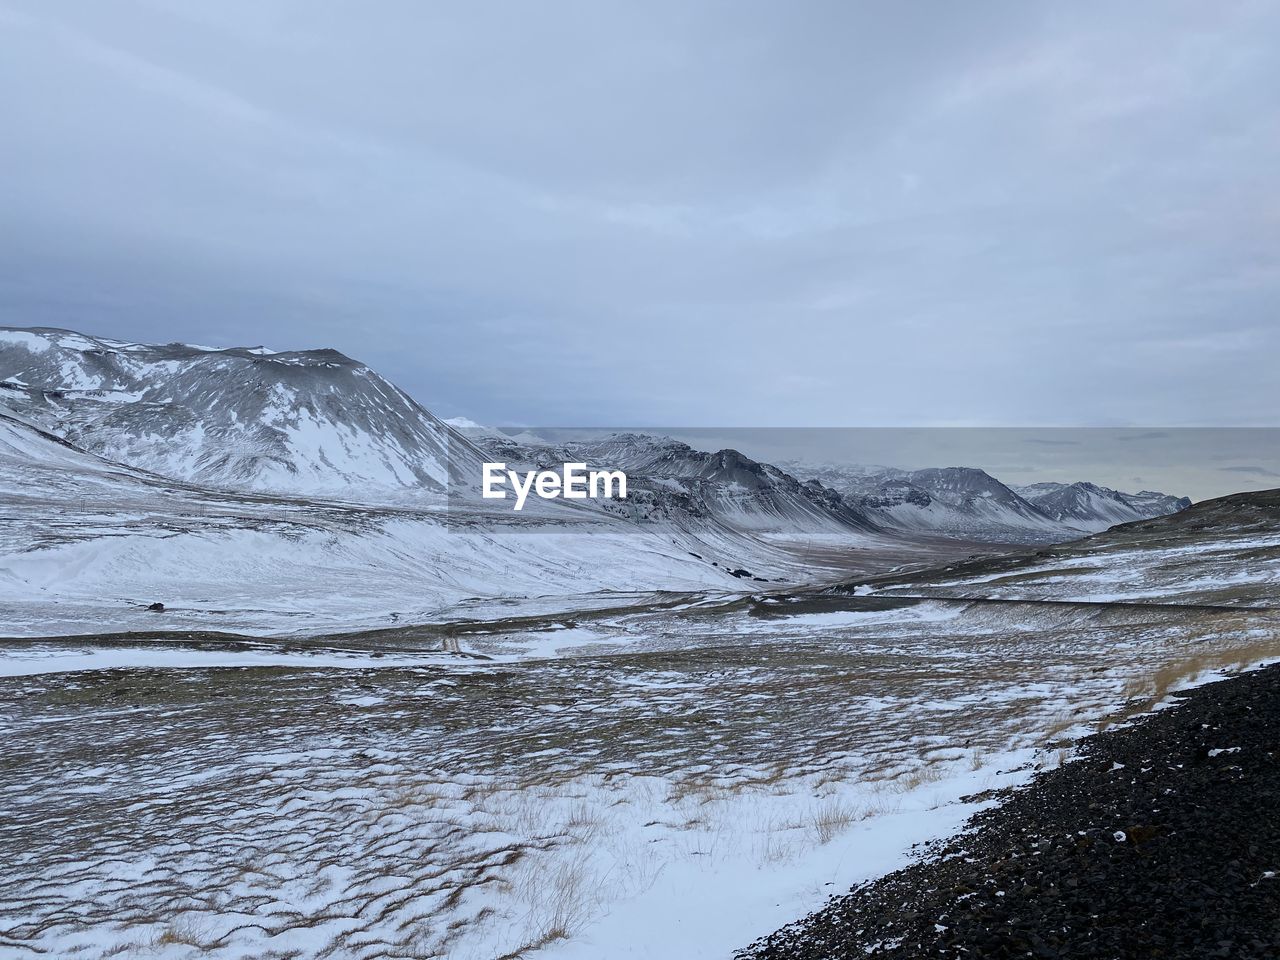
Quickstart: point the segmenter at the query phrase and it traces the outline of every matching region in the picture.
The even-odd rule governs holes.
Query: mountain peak
[[[248,347],[219,348],[185,344],[146,345],[94,337],[55,328],[0,328],[0,380],[8,382],[5,401],[42,427],[105,459],[131,463],[159,475],[216,486],[291,493],[358,495],[361,490],[444,491],[447,480],[451,437],[455,456],[468,456],[471,446],[404,393],[362,363],[330,348],[280,352]]]
[[[1175,513],[1191,505],[1191,500],[1151,491],[1144,491],[1138,494],[1126,493],[1088,481],[1077,481],[1069,484],[1057,483],[1039,483],[1020,488],[1021,494],[1039,510],[1056,520],[1093,532],[1104,530],[1113,525]]]

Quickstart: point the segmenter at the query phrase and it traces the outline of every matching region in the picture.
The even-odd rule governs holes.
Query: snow
[[[441,490],[447,481],[449,459],[465,465],[472,450],[457,437],[451,454],[448,428],[374,373],[340,355],[323,351],[282,355],[260,350],[227,350],[179,344],[156,347],[90,338],[63,331],[5,330],[0,341],[0,367],[34,389],[13,392],[25,417],[97,454],[174,479],[236,489],[379,499],[393,492]]]
[[[189,669],[275,667],[310,669],[361,669],[428,665],[441,659],[424,656],[405,657],[325,652],[311,654],[265,651],[209,651],[185,648],[129,647],[98,648],[79,646],[44,646],[12,648],[0,646],[0,677],[32,676],[53,673],[124,669]]]
[[[393,612],[414,623],[450,618],[464,601],[487,597],[530,600],[561,595],[568,601],[595,591],[740,590],[740,582],[656,535],[558,532],[501,536],[451,532],[438,518],[392,516],[366,529],[254,529],[198,524],[187,533],[118,533],[123,516],[108,521],[101,535],[0,556],[0,609],[8,607],[11,634],[94,632],[111,623],[135,629],[218,623],[221,628],[253,633],[312,631],[387,625]],[[164,615],[149,614],[142,608],[157,598],[167,605]],[[60,621],[63,615],[74,617],[78,607],[84,610],[82,625]],[[563,633],[552,642],[582,642],[580,635]],[[132,599],[111,601],[125,583]]]
[[[1280,536],[1228,530],[1212,538],[1175,545],[1120,543],[1070,556],[1056,557],[1008,571],[963,576],[933,584],[921,592],[936,595],[980,595],[1007,600],[1029,599],[1084,603],[1216,603],[1226,597],[1234,604],[1257,602],[1263,604],[1280,583],[1280,559],[1260,556],[1280,545]],[[892,594],[896,590],[882,590],[878,592]]]
[[[20,347],[34,353],[45,353],[54,346],[47,338],[34,333],[20,330],[0,328],[0,343],[7,344]]]
[[[515,615],[520,608],[564,611],[662,592],[683,592],[695,604],[707,593],[743,593],[761,583],[731,577],[726,570],[742,567],[769,581],[795,583],[822,572],[805,557],[817,540],[830,550],[872,542],[857,532],[759,537],[723,522],[658,522],[642,525],[584,510],[563,510],[491,526],[490,518],[427,496],[383,504],[243,495],[165,482],[161,478],[97,458],[30,428],[21,418],[0,419],[0,492],[6,499],[7,517],[0,529],[0,614],[11,636],[46,636],[120,630],[212,628],[254,635],[345,630],[480,616],[487,602],[493,615]],[[593,644],[598,638],[563,632],[543,639],[552,644]],[[144,609],[156,600],[167,606],[159,617]],[[199,422],[181,437],[196,438],[205,430]]]
[[[211,957],[433,955],[476,960],[520,952],[561,960],[718,958],[821,905],[826,897],[910,861],[913,844],[953,833],[978,806],[966,797],[1025,780],[1062,756],[1055,745],[1114,715],[1162,667],[1252,659],[1275,632],[1262,614],[1240,609],[1200,630],[1168,608],[1193,596],[1264,597],[1280,583],[1271,536],[1222,534],[1210,543],[1113,547],[988,575],[907,585],[921,594],[886,610],[866,598],[874,571],[837,571],[854,596],[793,590],[838,575],[810,557],[895,548],[895,565],[921,559],[773,468],[726,451],[706,455],[674,441],[615,436],[591,449],[660,470],[647,490],[662,507],[688,496],[702,509],[643,525],[576,508],[505,520],[445,501],[446,459],[480,454],[450,430],[500,436],[464,418],[441,423],[367,368],[334,353],[148,347],[54,331],[0,331],[25,382],[92,393],[45,404],[15,388],[16,417],[0,416],[0,618],[16,639],[0,640],[0,713],[10,751],[25,773],[0,782],[20,850],[0,880],[0,910],[46,954],[189,955],[184,936]],[[980,470],[921,471],[917,481],[958,501],[886,506],[880,514],[911,530],[1066,530]],[[1213,674],[1190,666],[1181,681],[1151,691],[1151,700]],[[1110,598],[1151,599],[1159,609],[1110,609]],[[1083,598],[1091,610],[1040,601]],[[741,566],[768,583],[730,577]]]
[[[719,957],[821,905],[826,897],[910,861],[912,844],[953,833],[977,806],[961,798],[1022,781],[1053,760],[1047,743],[1089,729],[1152,664],[1203,652],[1207,638],[1174,633],[1142,611],[1101,624],[1064,609],[931,600],[886,611],[844,610],[789,615],[779,602],[766,620],[723,598],[663,606],[619,601],[579,616],[485,622],[484,630],[456,635],[464,659],[426,650],[432,636],[382,639],[387,655],[325,647],[302,653],[268,641],[220,650],[174,643],[11,642],[2,646],[4,670],[25,683],[71,683],[91,669],[149,669],[97,710],[68,712],[60,699],[23,693],[17,707],[34,710],[9,728],[30,738],[42,723],[57,725],[55,748],[69,748],[76,736],[125,736],[163,754],[106,754],[89,769],[71,752],[77,775],[42,777],[26,807],[44,818],[74,797],[82,826],[93,797],[111,805],[111,834],[65,853],[56,830],[26,831],[42,879],[119,915],[155,916],[148,892],[198,882],[221,891],[218,905],[179,912],[213,957],[253,957],[275,947],[364,958],[388,947],[482,960],[512,952],[563,920],[570,934],[536,952],[552,959]],[[30,917],[52,955],[160,937],[163,924],[82,928],[34,908]],[[181,677],[236,696],[238,669],[274,667],[232,702],[183,696]],[[369,910],[380,917],[363,938],[349,939]],[[0,908],[9,885],[29,883],[13,873],[0,881]],[[182,809],[182,822],[166,833],[170,808]],[[119,883],[133,875],[149,877],[146,886]],[[176,679],[157,683],[157,667]]]
[[[385,702],[385,698],[372,695],[361,696],[341,699],[337,702],[347,706],[366,707],[376,706]]]
[[[710,830],[704,837],[682,838],[683,844],[705,850],[705,856],[691,856],[666,865],[652,883],[630,897],[611,904],[603,916],[572,938],[539,951],[550,960],[598,960],[603,956],[633,960],[725,960],[736,949],[820,907],[829,896],[908,864],[913,845],[949,836],[986,803],[959,802],[960,797],[1025,781],[1030,775],[1030,750],[996,757],[979,771],[966,771],[902,795],[894,812],[871,816],[827,843],[809,844],[798,836],[781,842],[795,847],[769,852],[762,863],[760,846],[753,844],[750,829],[729,838]],[[768,834],[776,823],[797,820],[797,810],[865,806],[883,799],[863,786],[853,785],[828,795],[819,803],[800,794],[746,797],[717,811],[718,831],[727,823],[750,824]],[[632,822],[630,836],[610,831],[610,846],[641,851],[647,846],[671,842],[659,832]],[[603,851],[605,861],[626,862],[613,851]],[[996,769],[1018,771],[996,775]]]
[[[786,626],[800,626],[824,628],[835,628],[849,626],[869,626],[875,624],[890,624],[901,625],[917,622],[941,623],[959,617],[962,612],[962,607],[925,603],[905,608],[876,611],[855,610],[802,614],[782,618]]]
[[[605,644],[615,644],[622,641],[615,633],[578,627],[572,627],[561,624],[553,624],[551,629],[525,632],[515,635],[512,640],[512,646],[519,651],[519,658],[534,657],[550,657],[579,648]]]
[[[1171,512],[1182,506],[1174,498],[1156,493],[1126,494],[1089,484],[1041,484],[1011,488],[980,469],[963,467],[933,468],[910,471],[886,467],[794,462],[784,465],[800,477],[814,477],[837,490],[877,522],[905,532],[929,533],[988,542],[1058,542],[1077,539],[1086,533],[1104,530],[1115,524]]]

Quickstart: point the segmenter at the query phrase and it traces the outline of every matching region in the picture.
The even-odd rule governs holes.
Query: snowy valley
[[[1280,504],[1272,492],[1198,503],[1156,493],[1126,494],[1084,482],[1011,487],[972,466],[910,470],[769,462],[640,433],[564,441],[440,420],[364,365],[333,352],[139,345],[49,329],[0,329],[0,633],[0,724],[10,749],[0,786],[8,869],[0,884],[0,952],[17,957],[387,957],[720,960],[849,887],[910,861],[913,844],[952,833],[1003,789],[1070,760],[1074,738],[1156,708],[1185,685],[1280,656]],[[530,468],[572,460],[625,469],[633,482],[626,501],[542,504],[514,516],[473,497],[466,478],[489,459]]]
[[[1018,544],[1071,540],[1119,522],[1181,510],[1189,502],[1147,493],[1145,501],[1082,484],[1022,496],[977,469],[952,468],[860,476],[832,468],[785,470],[730,449],[706,453],[669,438],[624,432],[568,443],[443,422],[366,366],[330,350],[299,351],[132,344],[60,330],[0,328],[0,476],[10,508],[0,534],[0,606],[13,634],[72,634],[98,629],[207,629],[266,634],[328,631],[488,616],[490,612],[570,610],[664,592],[716,595],[826,583]],[[629,472],[633,485],[628,499],[601,507],[567,502],[522,514],[516,527],[474,492],[486,459],[531,467],[574,460]],[[164,603],[162,619],[147,608]]]

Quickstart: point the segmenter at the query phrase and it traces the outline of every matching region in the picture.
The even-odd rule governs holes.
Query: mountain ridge
[[[628,474],[629,498],[660,515],[682,514],[689,518],[713,518],[742,530],[823,530],[853,534],[879,534],[879,528],[835,492],[815,481],[804,482],[777,466],[751,458],[731,448],[705,452],[669,437],[621,431],[601,438],[550,443],[523,434],[519,440],[477,425],[462,430],[493,457],[531,469],[545,469],[567,462],[586,462],[588,466],[623,470]]]
[[[1124,492],[1087,481],[1077,481],[1069,484],[1045,482],[1019,487],[1018,492],[1036,507],[1055,519],[1092,532],[1098,532],[1116,524],[1126,523],[1185,510],[1193,504],[1190,499],[1147,490],[1134,494]]]
[[[907,470],[897,468],[831,464],[815,465],[792,461],[785,465],[798,475],[811,475],[833,488],[883,528],[911,533],[964,537],[987,542],[1060,542],[1107,529],[1111,525],[1175,512],[1190,505],[1191,500],[1160,493],[1123,494],[1095,484],[1041,484],[1018,487],[1005,484],[980,468],[963,466]],[[1098,492],[1094,499],[1075,502],[1081,490]]]
[[[1189,501],[1150,491],[1129,495],[1090,483],[1009,486],[977,467],[934,467],[917,470],[762,462],[732,448],[704,452],[669,437],[620,432],[603,438],[544,443],[526,432],[513,437],[463,420],[444,422],[367,365],[330,348],[278,352],[261,346],[220,348],[178,343],[155,345],[91,336],[60,328],[0,326],[0,402],[48,432],[93,455],[169,479],[230,490],[379,501],[436,496],[475,484],[482,460],[505,458],[541,467],[576,459],[634,474],[634,503],[606,508],[635,520],[653,517],[709,518],[757,532],[797,530],[1003,542],[1054,542],[1184,508]]]
[[[0,327],[0,401],[49,431],[94,454],[171,478],[223,488],[303,494],[348,494],[362,490],[444,492],[451,461],[476,459],[475,448],[405,393],[364,364],[334,350],[270,351],[260,347],[211,348],[185,344],[149,345],[89,336],[62,329]]]

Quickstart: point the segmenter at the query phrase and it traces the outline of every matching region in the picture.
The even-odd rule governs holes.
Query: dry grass
[[[979,772],[1012,748],[1039,748],[1109,712],[1121,687],[1134,702],[1162,698],[1191,676],[1280,655],[1274,637],[1243,636],[1260,619],[1241,613],[1236,634],[1219,617],[1206,627],[1190,612],[1184,629],[1140,611],[1082,624],[1074,612],[1030,610],[1025,628],[994,631],[991,617],[1016,625],[1019,612],[1005,607],[884,637],[884,627],[807,636],[734,634],[713,622],[702,646],[680,621],[682,648],[484,668],[466,672],[209,670],[183,679],[173,671],[45,676],[0,682],[0,709],[10,732],[0,767],[0,806],[17,813],[0,827],[0,844],[16,852],[0,884],[0,915],[33,919],[0,932],[59,957],[67,938],[102,929],[101,953],[144,954],[140,930],[111,933],[108,917],[134,918],[148,936],[190,896],[193,914],[215,918],[210,935],[180,926],[159,933],[213,956],[265,954],[268,941],[312,922],[293,906],[307,896],[323,902],[331,957],[452,956],[484,936],[517,958],[579,931],[612,902],[646,888],[672,860],[770,866],[834,841],[862,819],[926,803],[915,791],[937,780]],[[384,701],[373,709],[334,711],[333,702],[374,688]],[[125,869],[144,875],[144,883],[119,884]],[[261,921],[230,929],[237,912]]]
[[[862,817],[860,810],[850,803],[835,799],[830,799],[820,804],[810,815],[809,823],[819,844],[826,844],[846,830]]]
[[[1161,663],[1148,673],[1133,677],[1121,688],[1125,700],[1138,702],[1125,710],[1127,715],[1148,710],[1163,701],[1178,688],[1208,674],[1221,671],[1236,671],[1280,657],[1280,633],[1252,642],[1243,643],[1218,640],[1219,645],[1196,650],[1189,655]]]
[[[534,939],[513,951],[501,955],[496,960],[522,960],[530,954],[542,949],[557,941],[570,939],[571,933],[569,929],[562,927],[551,927]]]
[[[894,779],[893,786],[895,790],[905,793],[913,791],[926,784],[936,782],[943,778],[946,772],[945,765],[937,762],[931,763],[926,762],[916,766]]]
[[[1044,746],[1053,747],[1066,732],[1080,725],[1082,720],[1074,711],[1070,713],[1059,712],[1050,717],[1041,735]]]
[[[170,922],[160,933],[153,937],[151,943],[152,949],[159,949],[168,946],[180,945],[200,948],[204,948],[210,939],[207,931],[199,924],[191,920],[184,919]]]

